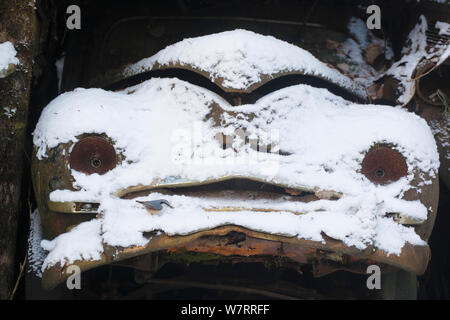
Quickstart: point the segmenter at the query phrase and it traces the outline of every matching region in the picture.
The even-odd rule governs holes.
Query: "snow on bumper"
[[[427,210],[420,201],[398,200],[379,202],[376,194],[359,196],[345,196],[331,200],[315,198],[310,201],[292,201],[289,196],[282,196],[277,199],[265,199],[242,196],[235,200],[228,193],[223,197],[200,197],[162,194],[156,191],[146,196],[138,196],[127,199],[116,197],[106,198],[100,202],[97,218],[82,223],[51,241],[43,240],[42,245],[49,253],[43,265],[43,287],[51,288],[69,276],[64,270],[73,263],[83,270],[160,250],[184,247],[192,251],[206,251],[220,254],[251,255],[284,255],[303,264],[316,258],[317,250],[332,251],[366,261],[373,261],[397,267],[419,274],[424,272],[430,257],[429,247],[420,237],[412,226],[405,226],[386,216],[386,212],[401,212],[424,222],[427,218]],[[243,232],[251,243],[251,250],[240,249],[231,252],[229,247],[220,247],[217,243],[205,245],[205,241],[194,242],[209,235],[224,236],[232,231]],[[137,201],[151,201],[160,199],[168,201],[172,207],[164,206],[161,211],[151,212]]]

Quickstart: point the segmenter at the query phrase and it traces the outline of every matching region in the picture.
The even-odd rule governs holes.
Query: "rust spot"
[[[290,195],[295,196],[299,195],[303,192],[302,191],[288,188],[286,188],[285,191],[287,193]]]
[[[360,261],[371,264],[373,260],[377,264],[387,264],[420,275],[424,273],[430,259],[431,252],[429,246],[407,244],[403,247],[400,255],[390,255],[382,250],[360,250],[355,247],[349,247],[340,241],[325,237],[325,243],[291,237],[290,238],[253,231],[242,227],[230,225],[204,231],[189,235],[181,236],[155,235],[145,247],[130,247],[124,248],[112,247],[105,245],[104,252],[99,260],[79,260],[72,263],[78,266],[84,271],[103,265],[124,260],[156,251],[165,250],[170,253],[179,250],[212,253],[227,256],[239,256],[243,257],[256,256],[284,256],[301,264],[310,263],[317,257],[317,250],[324,250],[338,252],[346,255],[346,260],[353,256],[349,262],[356,262]],[[52,289],[71,274],[65,273],[60,276],[60,269],[68,267],[57,264],[43,272],[42,285],[45,290]],[[227,237],[231,230],[247,234],[246,240],[236,245],[229,245]]]
[[[114,148],[106,139],[97,136],[93,137],[87,137],[78,142],[73,149],[70,156],[70,167],[75,170],[88,174],[98,173],[99,174],[103,174],[114,168],[117,162],[117,156]]]
[[[231,231],[228,235],[228,240],[227,245],[239,245],[239,243],[244,242],[246,239],[247,238],[245,233],[233,231]]]
[[[361,172],[371,181],[376,184],[387,184],[398,180],[407,174],[407,165],[405,159],[401,153],[386,146],[376,146],[367,153],[362,163],[362,168]]]

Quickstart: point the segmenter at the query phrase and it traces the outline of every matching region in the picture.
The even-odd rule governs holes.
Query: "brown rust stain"
[[[231,242],[229,237],[218,237],[216,236],[201,238],[188,243],[179,245],[168,249],[169,252],[186,251],[206,253],[212,253],[227,256],[235,255],[248,257],[258,255],[284,256],[300,263],[307,263],[307,258],[303,252],[302,248],[295,248],[289,244],[286,251],[282,242],[271,241],[248,237],[243,234],[246,238],[241,241],[235,242]]]
[[[362,251],[354,247],[348,247],[340,241],[326,237],[324,242],[315,241],[269,234],[254,231],[238,226],[229,225],[184,236],[170,236],[166,234],[154,235],[146,246],[125,248],[120,248],[105,246],[105,251],[102,255],[100,260],[92,261],[77,261],[72,263],[79,266],[84,271],[106,264],[123,260],[157,251],[175,248],[191,248],[195,250],[203,250],[216,253],[222,251],[227,254],[247,255],[251,253],[266,253],[270,255],[285,256],[301,263],[305,263],[315,256],[316,250],[322,250],[352,256],[356,259],[373,261],[390,265],[418,274],[423,274],[430,258],[430,250],[428,246],[413,246],[408,244],[404,246],[400,255],[388,255],[385,251],[369,249]],[[42,284],[47,290],[52,288],[69,276],[64,270],[67,266],[56,265],[44,272]],[[228,246],[224,242],[214,243],[220,249],[213,249],[213,243],[200,240],[207,236],[224,236],[233,231],[245,234],[249,242],[240,241]]]

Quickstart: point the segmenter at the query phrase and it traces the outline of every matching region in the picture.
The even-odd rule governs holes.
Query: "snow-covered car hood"
[[[188,38],[167,47],[151,57],[143,59],[125,67],[122,73],[122,77],[128,77],[157,69],[168,69],[173,68],[190,70],[202,74],[227,92],[251,91],[272,79],[289,74],[300,74],[312,76],[328,81],[360,97],[366,97],[366,93],[363,87],[330,66],[320,61],[307,51],[297,46],[275,38],[271,36],[266,36],[245,30],[238,29],[194,38]]]
[[[143,246],[150,241],[143,233],[158,230],[172,235],[185,234],[229,224],[239,225],[262,232],[322,241],[323,234],[360,249],[372,246],[398,255],[406,242],[420,246],[426,244],[412,228],[399,224],[387,213],[398,212],[418,221],[425,221],[430,210],[418,199],[411,201],[401,199],[409,189],[419,189],[435,180],[439,165],[438,154],[432,133],[424,120],[399,108],[377,105],[358,105],[336,96],[326,90],[305,85],[297,85],[278,90],[249,105],[233,106],[216,94],[181,80],[156,78],[119,92],[112,92],[99,89],[79,89],[60,95],[45,108],[33,134],[37,159],[46,161],[51,150],[63,144],[66,156],[84,135],[103,134],[111,140],[121,160],[115,168],[104,174],[85,174],[68,167],[73,178],[73,186],[65,190],[55,190],[49,195],[52,202],[88,201],[100,203],[99,215],[50,241],[43,241],[44,248],[50,251],[43,268],[82,259],[99,259],[105,244],[118,247]],[[180,184],[197,184],[229,178],[242,177],[289,188],[314,191],[332,191],[339,199],[322,199],[306,203],[289,201],[288,196],[276,200],[235,198],[212,198],[154,193],[134,199],[121,198],[125,190],[138,190]],[[361,171],[361,163],[369,149],[378,144],[388,144],[401,153],[406,161],[408,174],[397,181],[386,185],[377,185],[368,180]],[[159,214],[151,215],[136,200],[166,199],[174,208],[164,208]],[[222,136],[230,137],[226,144],[218,138]],[[222,211],[225,206],[236,209]],[[261,147],[256,151],[257,138]],[[244,131],[248,141],[240,135]]]

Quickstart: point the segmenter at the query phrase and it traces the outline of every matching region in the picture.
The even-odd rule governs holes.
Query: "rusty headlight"
[[[79,142],[78,141],[71,152],[69,162],[72,169],[88,174],[97,173],[101,175],[115,168],[117,161],[117,155],[115,150],[111,143],[107,139],[97,136],[92,136],[81,139]]]
[[[380,145],[369,150],[362,162],[361,171],[372,183],[384,185],[394,182],[407,175],[407,166],[406,161],[402,154],[398,151],[393,149],[388,146]]]

